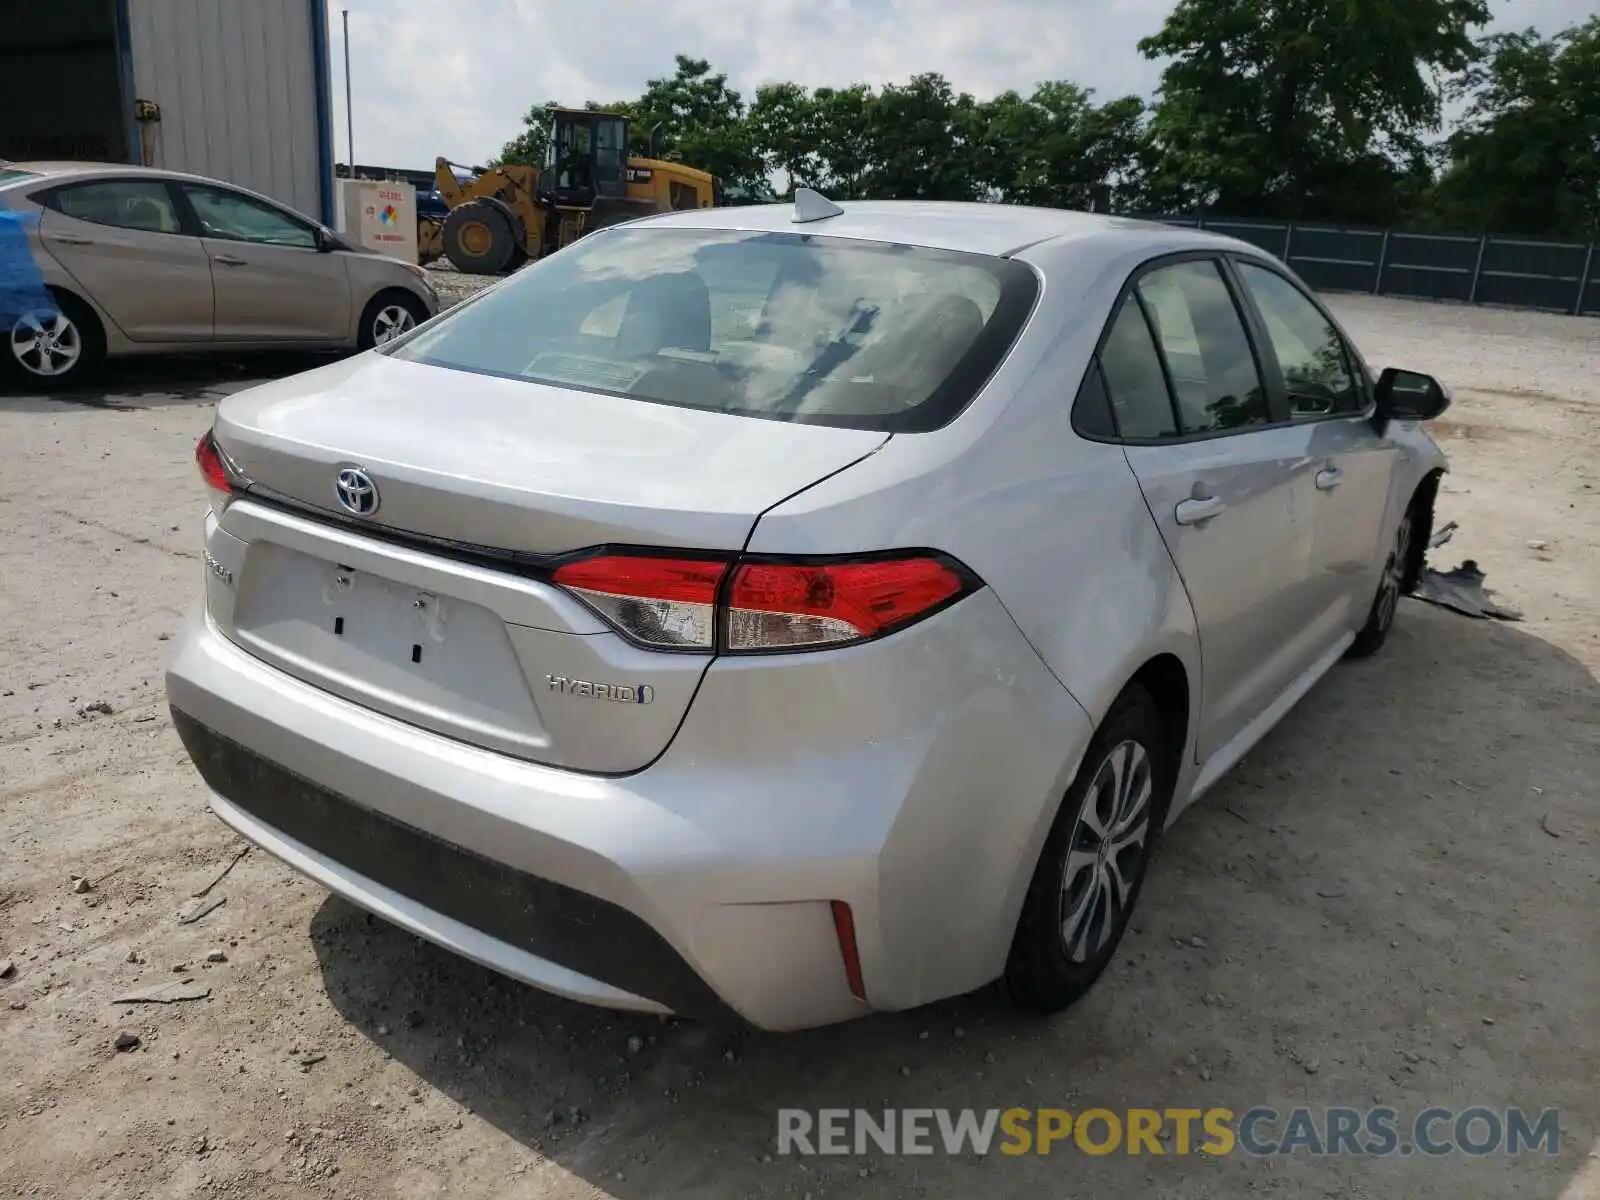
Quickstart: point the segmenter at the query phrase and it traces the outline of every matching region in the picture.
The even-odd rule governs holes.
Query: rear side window
[[[55,191],[49,205],[70,218],[86,222],[144,232],[176,234],[181,232],[181,223],[167,186],[163,182],[148,180],[104,180],[61,187]]]
[[[954,418],[980,389],[1019,335],[1037,295],[1033,271],[1018,262],[993,257],[805,234],[640,227],[604,230],[529,266],[498,288],[390,351],[401,359],[655,402],[795,422],[905,432],[934,429]]]
[[[1239,310],[1216,261],[1196,259],[1156,269],[1141,278],[1136,289],[1143,300],[1173,382],[1182,432],[1188,436],[1272,424],[1269,403]]]

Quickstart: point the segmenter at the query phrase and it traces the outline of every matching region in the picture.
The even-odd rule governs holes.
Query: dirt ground
[[[0,1195],[39,1197],[669,1197],[1006,1196],[1186,1198],[1236,1196],[1578,1199],[1600,1196],[1600,504],[1600,322],[1342,296],[1332,301],[1372,358],[1437,372],[1456,387],[1456,404],[1436,429],[1454,464],[1438,508],[1461,532],[1432,558],[1444,568],[1474,557],[1523,623],[1478,622],[1410,600],[1378,658],[1340,666],[1172,832],[1117,964],[1078,1008],[1046,1023],[1022,1018],[985,996],[783,1037],[589,1010],[513,984],[366,917],[254,851],[211,892],[226,903],[190,925],[174,916],[242,845],[214,817],[168,720],[161,681],[168,636],[199,592],[201,492],[190,453],[220,394],[295,363],[120,368],[114,393],[55,400],[0,394],[0,969],[0,1155]],[[1559,1155],[1223,1158],[1150,1154],[795,1158],[775,1154],[779,1107],[1247,1108],[1264,1105],[1560,1109]],[[114,1005],[129,989],[189,979],[208,996],[170,1005]]]

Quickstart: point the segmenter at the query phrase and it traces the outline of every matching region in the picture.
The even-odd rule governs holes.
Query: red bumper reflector
[[[858,950],[852,911],[847,903],[835,899],[831,904],[832,913],[848,984],[853,995],[864,1003],[867,999]]]

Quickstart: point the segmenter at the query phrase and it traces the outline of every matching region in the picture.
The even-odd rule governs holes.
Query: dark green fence
[[[1414,298],[1521,307],[1600,317],[1600,262],[1593,245],[1501,235],[1473,236],[1327,224],[1166,215],[1155,218],[1170,224],[1197,226],[1246,241],[1282,258],[1314,288]]]

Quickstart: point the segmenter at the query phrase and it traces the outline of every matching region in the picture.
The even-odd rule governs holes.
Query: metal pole
[[[1573,311],[1575,315],[1579,316],[1583,315],[1591,271],[1595,256],[1595,244],[1590,242],[1586,255],[1584,266],[1580,276],[1577,299]]]
[[[1480,239],[1480,246],[1474,270],[1469,298],[1469,303],[1476,303],[1479,284],[1488,237],[1484,234]]]
[[[1287,266],[1289,263],[1290,254],[1294,230],[1294,221],[1289,221],[1286,227],[1284,243],[1282,255],[1282,259]]]
[[[352,90],[351,86],[350,49],[348,25],[349,9],[343,9],[342,13],[344,48],[344,59],[346,90],[347,126],[348,178],[356,178],[355,158],[353,144],[353,113],[351,101]]]
[[[1381,294],[1381,288],[1384,268],[1385,268],[1390,238],[1391,229],[1385,228],[1383,235],[1379,259],[1377,265],[1377,272],[1373,288],[1373,295]]]

